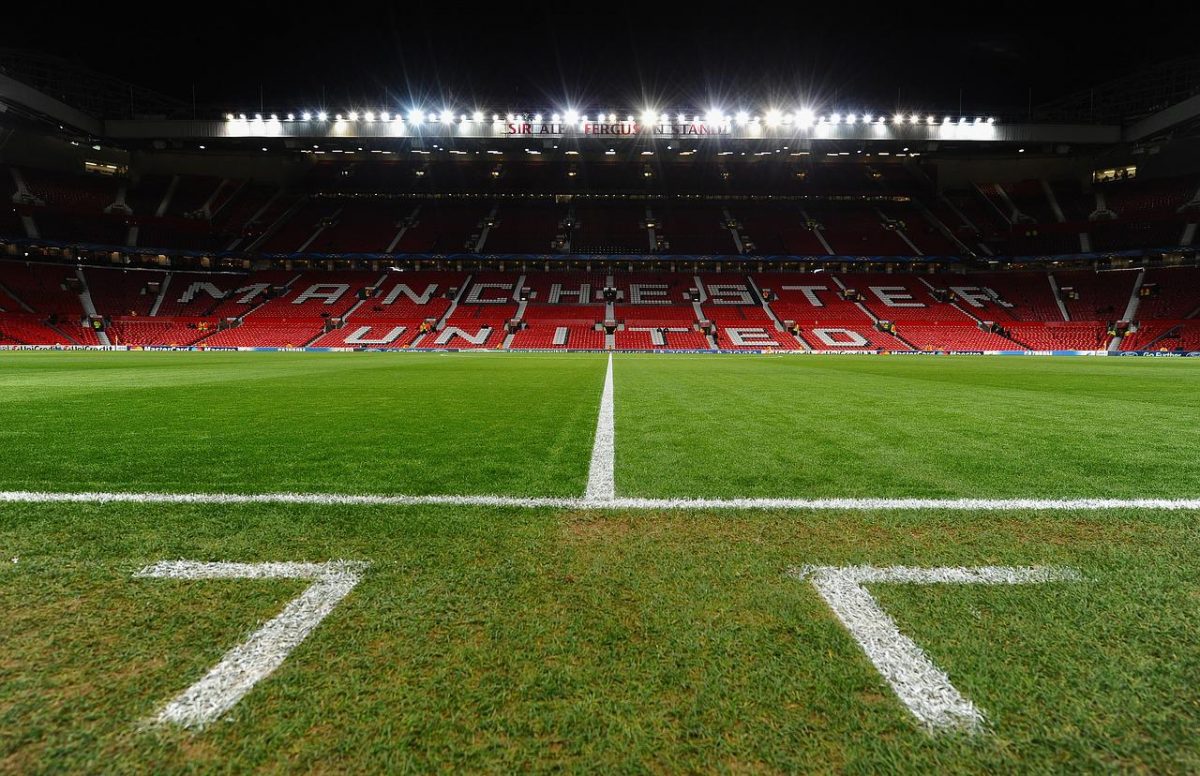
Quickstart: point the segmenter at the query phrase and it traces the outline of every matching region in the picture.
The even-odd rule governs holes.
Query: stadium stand
[[[957,183],[938,192],[936,165],[888,162],[824,163],[808,157],[772,164],[736,158],[675,158],[638,163],[605,158],[553,161],[398,159],[382,164],[319,161],[272,181],[230,175],[123,171],[114,177],[18,164],[0,167],[0,240],[0,345],[114,344],[131,346],[593,349],[1036,350],[1175,349],[1193,344],[1200,307],[1200,268],[1164,266],[1193,257],[1192,249],[1165,253],[1195,239],[1200,176],[1148,177],[1098,183],[1028,174],[1016,181]]]
[[[1192,267],[1116,271],[994,272],[964,274],[719,272],[580,271],[467,271],[261,270],[247,273],[147,270],[0,261],[0,321],[6,345],[99,344],[100,336],[87,319],[85,297],[105,323],[111,344],[132,346],[464,348],[600,349],[606,347],[609,324],[615,348],[879,350],[1097,350],[1107,348],[1112,327],[1132,308],[1131,332],[1118,343],[1121,351],[1153,346],[1181,347],[1191,343],[1200,309],[1200,269]]]

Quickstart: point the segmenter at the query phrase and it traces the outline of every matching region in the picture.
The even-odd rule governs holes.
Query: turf
[[[2,503],[0,507],[0,771],[606,771],[1195,772],[1200,769],[1199,675],[1200,513],[1107,510],[1098,512],[673,512],[426,507]],[[25,353],[0,356],[0,490],[438,493],[580,496],[584,491],[606,360],[600,355],[416,354]],[[614,357],[617,495],[671,496],[1200,497],[1200,363],[1141,359],[618,357]],[[785,573],[799,565],[1053,565],[1077,568],[1083,581],[1012,587],[875,585],[871,593],[987,717],[987,733],[930,735],[914,720],[808,583]],[[220,561],[369,561],[364,580],[284,663],[219,721],[200,732],[147,727],[144,722],[307,585],[300,581],[183,581],[132,578],[147,563],[180,559]]]
[[[484,354],[393,356],[388,354],[220,353],[30,354],[0,355],[0,489],[260,492],[265,491],[577,495],[585,486],[605,364],[600,356],[566,356],[552,361]]]
[[[362,770],[823,771],[972,771],[1125,770],[1195,772],[1200,766],[1196,604],[1200,597],[1196,516],[1176,514],[680,514],[604,514],[432,508],[182,507],[8,505],[0,516],[0,544],[10,556],[0,571],[0,610],[6,612],[0,643],[0,768],[10,771]],[[988,716],[988,734],[929,736],[908,714],[811,588],[784,573],[799,563],[905,565],[1053,564],[1078,568],[1084,581],[1015,587],[877,585],[873,591],[884,607]],[[201,732],[145,728],[141,723],[305,585],[289,581],[175,581],[131,578],[135,570],[158,559],[322,560],[334,557],[370,560],[364,581],[293,654],[223,719]]]
[[[0,490],[272,491],[573,496],[584,491],[605,366],[601,355],[193,353],[31,354],[0,356]],[[618,494],[653,497],[1194,497],[1200,494],[1200,372],[1193,361],[1139,359],[778,357],[774,358],[617,355],[614,364]]]
[[[913,358],[829,357],[727,358],[623,356],[614,364],[618,491],[621,495],[655,497],[963,497],[974,498],[1195,497],[1200,491],[1200,364],[1179,360],[981,357]]]

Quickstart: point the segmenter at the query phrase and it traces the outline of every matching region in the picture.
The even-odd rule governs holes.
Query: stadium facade
[[[1188,353],[1200,351],[1200,276],[1193,247],[1200,214],[1200,155],[1195,139],[1200,97],[1189,92],[1125,96],[1123,112],[1004,117],[905,107],[884,111],[842,106],[553,107],[497,112],[476,106],[407,106],[233,111],[203,116],[145,94],[126,111],[114,100],[56,97],[54,77],[8,60],[0,81],[5,139],[0,155],[0,347],[89,347],[678,350],[749,352],[1001,352]]]

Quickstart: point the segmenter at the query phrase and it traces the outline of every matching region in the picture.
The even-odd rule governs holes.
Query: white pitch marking
[[[199,728],[217,719],[235,705],[261,680],[278,668],[287,657],[358,583],[367,564],[362,562],[334,561],[323,563],[241,563],[178,561],[163,561],[140,570],[133,576],[141,578],[214,579],[314,579],[313,584],[287,605],[281,613],[254,632],[241,644],[233,648],[202,678],[170,701],[153,720],[157,723],[171,723],[190,728]]]
[[[985,721],[983,713],[954,687],[945,673],[937,667],[917,644],[904,635],[863,585],[871,583],[950,584],[1031,584],[1055,581],[1075,581],[1081,578],[1076,570],[1042,567],[913,568],[909,567],[827,567],[805,566],[788,572],[800,580],[808,579],[912,714],[930,730],[960,730],[973,733],[983,731]]]
[[[584,501],[593,505],[611,502],[615,497],[614,458],[615,454],[615,430],[613,404],[613,376],[612,355],[610,352],[598,417],[586,491]]]
[[[891,511],[941,510],[967,512],[990,511],[1089,511],[1124,510],[1200,511],[1200,499],[990,499],[842,498],[810,499],[776,498],[692,499],[678,498],[615,498],[605,501],[567,497],[519,497],[495,495],[389,495],[281,492],[253,494],[217,493],[94,492],[0,491],[0,503],[98,503],[185,504],[306,504],[327,506],[475,506],[529,508],[580,509],[596,508],[636,510],[728,510]]]

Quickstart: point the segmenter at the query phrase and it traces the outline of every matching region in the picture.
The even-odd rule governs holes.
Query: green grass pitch
[[[0,772],[579,770],[630,772],[973,772],[1122,771],[1200,771],[1200,511],[1131,509],[1035,511],[640,510],[451,505],[37,503],[0,501]],[[15,353],[0,356],[0,491],[581,496],[586,486],[607,358],[596,354]],[[645,498],[1200,498],[1200,363],[1136,359],[637,356],[614,356],[616,493]],[[871,584],[873,599],[987,719],[976,735],[921,726],[811,584],[787,572],[804,565],[937,567],[1046,566],[1076,569],[1079,580],[1026,585]],[[134,577],[149,564],[177,559],[240,562],[357,560],[368,562],[360,582],[283,661],[222,716],[199,730],[149,723],[161,709],[309,586],[304,579],[175,580]]]

